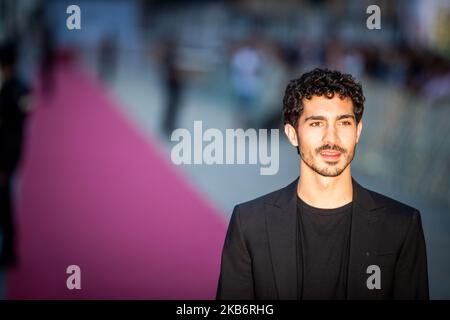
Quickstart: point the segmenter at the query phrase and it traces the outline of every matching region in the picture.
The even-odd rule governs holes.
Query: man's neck
[[[338,177],[325,177],[318,174],[309,168],[303,168],[300,177],[297,187],[297,195],[305,202],[309,205],[318,208],[328,209],[340,207],[350,203],[353,199],[353,192],[350,164]]]

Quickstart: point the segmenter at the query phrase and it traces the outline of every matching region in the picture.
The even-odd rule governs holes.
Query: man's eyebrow
[[[336,120],[346,119],[349,118],[353,118],[351,119],[355,120],[355,116],[351,114],[345,114],[343,115],[338,116],[337,115]]]
[[[310,120],[326,120],[326,117],[318,115],[314,115],[305,118],[304,122],[306,122]],[[344,119],[351,118],[355,120],[355,116],[351,114],[344,114],[342,115],[336,116],[336,120],[340,120]]]
[[[309,121],[310,120],[325,120],[327,119],[323,116],[308,116],[310,117],[306,117],[304,121],[305,122]]]

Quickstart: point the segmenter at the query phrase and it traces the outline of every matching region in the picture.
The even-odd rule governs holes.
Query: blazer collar
[[[369,191],[360,185],[356,180],[352,178],[353,196],[353,202],[365,210],[370,211],[381,207],[385,204],[381,202],[375,202],[371,195]],[[296,202],[297,198],[297,188],[299,177],[297,177],[294,181],[284,188],[280,190],[278,197],[277,196],[273,202],[268,202],[268,203],[280,208],[292,206],[293,202],[297,203]]]

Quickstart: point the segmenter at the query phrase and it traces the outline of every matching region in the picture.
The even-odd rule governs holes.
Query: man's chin
[[[338,167],[337,166],[339,162],[334,162],[328,163],[327,161],[326,166],[323,166],[319,169],[314,171],[317,171],[315,172],[325,177],[336,177],[342,174],[342,173],[345,169],[346,168]]]
[[[332,161],[334,162],[328,161],[324,161],[325,163],[328,167],[332,167],[335,168],[335,166],[339,164],[339,161]]]
[[[320,171],[326,170],[330,170],[335,171],[341,169],[342,165],[340,165],[341,160],[333,161],[326,161],[322,159],[319,160],[316,167],[320,168],[322,170]]]
[[[337,177],[342,174],[343,171],[336,171],[332,172],[328,171],[315,171],[319,174],[324,177]]]

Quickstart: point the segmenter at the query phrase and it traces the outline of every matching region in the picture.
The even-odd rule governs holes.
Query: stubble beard
[[[316,163],[320,161],[318,160],[320,156],[319,151],[317,151],[318,148],[313,151],[307,153],[299,146],[300,152],[300,156],[303,162],[312,170],[318,174],[325,177],[336,177],[342,174],[342,173],[350,164],[353,160],[356,148],[356,144],[351,152],[345,151],[346,152],[341,152],[341,156],[344,157],[345,161],[344,165],[340,167],[337,167],[340,161],[324,161],[328,166],[320,168]],[[315,158],[312,154],[312,152],[315,152]],[[333,147],[330,149],[334,149]]]

